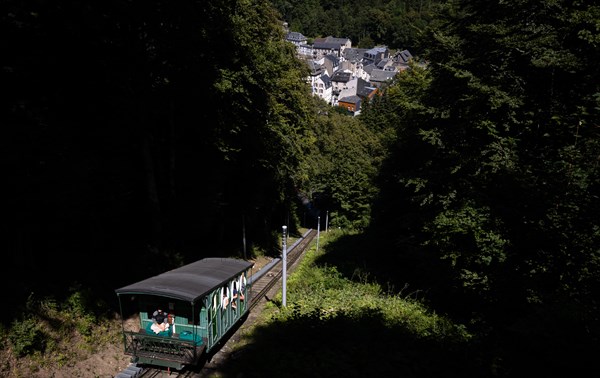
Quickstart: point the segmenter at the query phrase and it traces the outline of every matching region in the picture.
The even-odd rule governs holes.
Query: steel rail
[[[276,271],[273,275],[268,275],[265,284],[258,292],[252,292],[251,299],[249,306],[249,310],[252,310],[260,301],[272,288],[279,280],[282,276],[282,271],[281,266],[282,262],[282,258],[275,258],[260,271],[260,275],[256,278],[256,274],[252,276],[252,283],[261,282],[265,281],[263,278],[266,274]],[[299,239],[293,244],[287,252],[287,262],[288,266],[292,266],[302,254],[306,248],[310,245],[316,234],[315,230],[310,229]],[[253,290],[255,285],[251,285],[251,290]],[[276,267],[280,268],[277,271]]]

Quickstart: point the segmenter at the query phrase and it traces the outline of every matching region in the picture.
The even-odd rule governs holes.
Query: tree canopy
[[[321,100],[315,97],[314,101],[316,114],[310,128],[312,145],[305,155],[306,174],[297,181],[304,197],[310,200],[313,207],[313,216],[321,216],[321,221],[325,223],[329,211],[330,227],[349,229],[364,229],[370,222],[371,205],[377,193],[377,188],[374,181],[385,152],[376,131],[352,116],[336,110]]]
[[[254,243],[270,253],[278,249],[272,232],[283,225],[296,193],[292,177],[299,167],[307,142],[306,134],[310,94],[304,80],[308,68],[295,58],[293,46],[285,42],[281,22],[268,2],[260,0],[185,2],[154,2],[3,2],[2,29],[7,36],[2,72],[6,102],[1,105],[4,124],[3,155],[9,194],[4,200],[8,234],[7,267],[29,281],[15,283],[12,293],[22,301],[31,291],[57,293],[62,286],[75,281],[100,285],[107,268],[94,260],[117,262],[114,277],[142,261],[146,262],[134,273],[143,276],[202,256],[241,253],[243,231],[251,248]]]
[[[324,37],[329,36],[349,38],[355,47],[370,48],[378,44],[384,44],[394,49],[411,49],[416,46],[416,40],[419,32],[432,20],[439,2],[430,0],[356,0],[352,1],[310,0],[294,1],[272,0],[273,5],[281,14],[282,19],[288,23],[291,30],[302,33],[308,37]]]
[[[598,308],[600,265],[599,180],[600,138],[598,124],[600,105],[598,26],[599,7],[584,3],[527,1],[501,2],[456,1],[449,4],[419,41],[429,66],[404,72],[365,118],[379,120],[396,132],[390,159],[386,161],[380,177],[382,196],[374,214],[374,228],[387,227],[386,232],[393,240],[398,259],[410,259],[428,270],[419,270],[421,283],[428,278],[435,281],[435,292],[465,316],[485,313],[485,321],[503,324],[495,330],[500,334],[509,327],[515,338],[514,355],[504,357],[518,360],[539,357],[569,360],[589,357],[588,351],[571,351],[557,345],[566,338],[584,338],[588,344],[595,338],[578,328],[595,321]],[[536,331],[524,327],[535,327],[532,322],[548,322]],[[529,347],[535,350],[534,356],[519,354]],[[554,362],[543,369],[558,366]]]

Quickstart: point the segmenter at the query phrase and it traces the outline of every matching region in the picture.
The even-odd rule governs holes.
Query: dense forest
[[[600,8],[587,2],[546,1],[486,2],[465,0],[442,6],[433,23],[419,36],[419,55],[430,63],[427,69],[416,67],[402,74],[362,117],[362,122],[395,130],[395,136],[388,145],[390,155],[379,172],[378,184],[381,194],[373,210],[372,231],[382,239],[391,241],[386,253],[402,266],[405,280],[432,288],[431,297],[438,307],[471,324],[494,342],[486,347],[505,349],[504,358],[529,373],[566,374],[577,366],[591,364],[599,349],[598,306],[600,284],[600,203],[598,195],[600,188],[600,71],[597,62],[600,57]]]
[[[599,349],[600,247],[600,65],[600,7],[589,2],[523,0],[516,2],[459,0],[451,1],[283,1],[251,0],[90,2],[86,1],[22,2],[2,1],[3,54],[2,61],[2,161],[7,189],[4,196],[4,277],[10,277],[2,320],[5,325],[26,311],[27,298],[53,296],[58,300],[79,288],[91,288],[102,298],[112,298],[115,287],[205,256],[233,256],[248,258],[257,253],[277,255],[280,227],[316,227],[316,217],[327,212],[333,227],[362,232],[374,245],[369,253],[401,267],[397,279],[427,292],[432,305],[487,335],[485,348],[509,350],[504,357],[524,364],[542,355],[563,365],[591,363]],[[351,117],[312,97],[303,77],[309,73],[305,63],[296,59],[293,46],[284,41],[283,22],[309,37],[349,37],[355,46],[387,45],[393,48],[407,48],[427,66],[416,65],[396,77],[357,117]]]
[[[302,175],[302,156],[310,147],[311,100],[302,78],[307,69],[304,64],[292,58],[295,51],[283,39],[280,21],[268,3],[259,1],[237,2],[72,2],[68,1],[27,3],[3,1],[2,25],[4,34],[13,36],[4,43],[7,53],[3,55],[3,118],[7,134],[3,139],[3,161],[7,173],[8,195],[4,198],[7,263],[3,266],[19,278],[11,281],[14,310],[33,292],[41,295],[65,292],[64,288],[74,284],[97,285],[110,292],[132,269],[141,277],[207,255],[242,255],[243,231],[246,235],[248,254],[256,245],[270,253],[277,247],[271,233],[287,222],[295,225],[297,188],[293,177]]]
[[[353,47],[366,48],[371,48],[376,45],[386,45],[394,49],[399,48],[413,50],[416,46],[419,33],[431,22],[435,14],[439,1],[427,0],[362,0],[344,1],[310,0],[298,1],[274,0],[272,2],[288,25],[291,30],[299,32],[310,38],[330,36],[348,38],[352,41]]]

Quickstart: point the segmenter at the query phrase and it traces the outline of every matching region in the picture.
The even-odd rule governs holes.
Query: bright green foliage
[[[275,297],[262,314],[264,320],[242,337],[242,347],[234,351],[238,357],[228,364],[227,376],[235,376],[242,372],[252,377],[328,377],[337,376],[344,377],[439,376],[454,377],[477,376],[478,359],[474,358],[469,343],[471,336],[462,325],[431,311],[414,299],[404,298],[397,294],[384,292],[379,284],[362,278],[344,276],[335,265],[324,265],[322,259],[330,253],[330,241],[336,240],[341,233],[328,232],[323,238],[318,254],[313,248],[305,254],[300,265],[290,278],[287,293],[287,307],[281,306],[280,296]],[[270,356],[268,364],[256,363],[265,355]],[[342,255],[347,251],[339,250]]]
[[[317,262],[326,249],[326,242],[336,236],[328,236],[318,254],[313,250],[304,257],[300,266],[289,281],[289,298],[293,298],[293,305],[287,308],[282,308],[279,313],[275,315],[278,321],[285,321],[286,318],[311,317],[317,316],[322,320],[332,319],[340,315],[352,317],[359,317],[367,311],[376,311],[381,313],[383,323],[390,327],[401,325],[420,337],[428,337],[433,336],[442,338],[451,337],[467,340],[470,336],[463,327],[427,310],[422,304],[415,300],[403,297],[398,294],[384,292],[380,285],[364,279],[359,281],[346,278],[333,266],[319,266]]]
[[[309,109],[310,92],[303,78],[309,73],[307,65],[296,59],[294,47],[285,41],[281,22],[267,2],[244,0],[215,9],[219,16],[221,28],[225,23],[227,36],[221,42],[227,45],[229,54],[223,56],[218,65],[218,76],[214,82],[213,104],[218,116],[214,130],[223,162],[221,171],[217,174],[223,182],[224,199],[236,205],[235,211],[245,213],[249,227],[276,214],[280,214],[283,207],[289,209],[295,197],[295,176],[302,167],[303,157],[311,141],[305,135],[311,117]]]
[[[321,211],[330,210],[331,227],[364,228],[369,222],[370,206],[377,191],[373,181],[383,158],[383,149],[377,134],[353,117],[328,109],[329,105],[321,103],[317,105],[319,113],[315,118],[311,128],[313,144],[306,157],[307,173],[304,180],[299,182],[299,187],[309,194]]]

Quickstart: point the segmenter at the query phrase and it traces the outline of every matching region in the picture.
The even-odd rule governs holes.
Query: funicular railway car
[[[249,307],[249,291],[248,278],[253,264],[243,260],[228,258],[206,258],[189,264],[120,288],[115,290],[119,300],[123,332],[124,354],[132,356],[131,361],[139,365],[155,365],[180,370],[187,366],[196,366],[203,354],[212,352],[226,333],[244,317]],[[166,315],[162,330],[157,327],[152,315],[160,308]],[[139,313],[139,323],[133,324],[125,319],[126,314]]]

